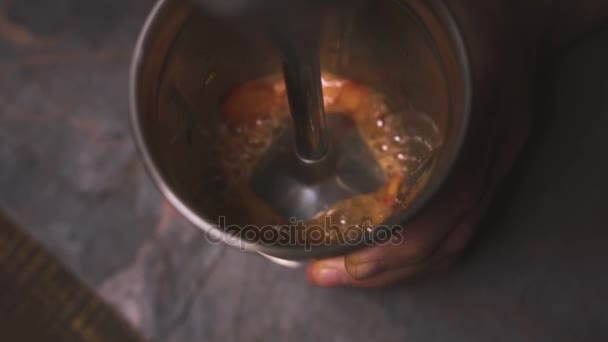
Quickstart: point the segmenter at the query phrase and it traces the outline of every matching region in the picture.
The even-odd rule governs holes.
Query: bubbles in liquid
[[[376,119],[376,127],[381,129],[384,132],[389,132],[393,131],[396,127],[395,128],[396,122],[396,120],[394,115],[390,113],[382,113],[378,119]],[[378,126],[377,124],[379,120],[382,124]]]
[[[262,146],[263,145],[263,141],[259,138],[254,136],[248,139],[248,144],[253,148],[257,148]]]
[[[235,126],[231,126],[231,131],[236,134],[240,134],[244,133],[245,130],[243,126],[239,125],[233,125]]]
[[[204,81],[204,86],[207,86],[212,83],[212,82],[215,78],[216,74],[214,71],[210,71]]]
[[[410,171],[417,168],[421,151],[427,153],[430,143],[419,134],[413,134],[409,129],[402,113],[397,114],[389,108],[384,97],[370,91],[361,102],[361,108],[355,110],[352,117],[358,128],[361,136],[378,162],[386,177],[388,184],[374,193],[357,196],[334,204],[324,212],[317,215],[314,220],[318,224],[323,225],[326,218],[331,218],[331,223],[345,230],[350,224],[372,232],[374,225],[381,224],[392,212],[394,203],[399,194],[386,190],[393,179],[398,179],[397,188]],[[251,191],[249,185],[251,174],[257,163],[276,136],[289,126],[290,121],[284,110],[278,107],[269,114],[261,116],[255,112],[247,121],[222,125],[216,150],[220,166],[217,172],[225,179],[227,184],[221,197],[227,207],[235,208],[234,212],[245,212],[244,216],[238,219],[246,222],[257,213],[257,205],[253,204],[255,196],[246,192]],[[263,224],[271,223],[271,219],[257,218],[258,223],[261,219]],[[326,112],[331,113],[331,104],[326,104]],[[291,146],[281,146],[288,150]]]
[[[363,228],[368,232],[372,232],[373,230],[373,221],[371,217],[367,216],[363,216],[359,225]]]

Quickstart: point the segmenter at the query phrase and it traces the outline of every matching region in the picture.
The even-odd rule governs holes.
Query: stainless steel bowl
[[[353,249],[362,247],[364,243],[318,246],[309,250],[296,246],[281,246],[235,238],[216,226],[215,210],[211,208],[215,194],[200,188],[205,168],[216,163],[209,149],[215,141],[220,124],[220,101],[235,85],[280,71],[279,55],[261,34],[252,31],[245,35],[233,26],[199,11],[186,0],[161,0],[156,4],[143,29],[136,47],[131,74],[131,114],[134,136],[147,168],[155,183],[173,206],[191,222],[208,233],[247,250],[285,259],[294,260],[343,254]],[[472,90],[469,63],[462,37],[449,12],[441,1],[413,0],[375,0],[364,5],[332,12],[323,29],[322,69],[363,83],[385,94],[394,108],[416,108],[403,112],[413,129],[434,144],[433,153],[421,163],[419,173],[413,173],[408,185],[418,189],[406,206],[396,211],[384,224],[390,225],[405,225],[423,207],[442,185],[459,154],[467,129],[470,113]],[[425,126],[432,122],[432,130]]]

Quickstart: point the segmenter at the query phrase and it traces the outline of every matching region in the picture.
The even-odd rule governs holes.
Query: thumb
[[[342,287],[347,286],[363,288],[382,288],[413,276],[420,273],[429,266],[430,261],[389,270],[384,271],[365,279],[359,280],[355,279],[349,273],[345,264],[345,256],[316,261],[309,263],[307,273],[310,282],[315,285],[321,287]]]
[[[345,257],[342,256],[322,260],[312,261],[310,262],[307,268],[307,276],[310,282],[315,285],[321,287],[335,287],[344,286],[350,283],[351,279],[346,270],[345,265]]]

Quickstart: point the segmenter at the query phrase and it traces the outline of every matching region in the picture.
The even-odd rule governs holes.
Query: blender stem
[[[330,143],[324,108],[320,68],[320,40],[324,1],[316,1],[248,0],[195,0],[198,5],[224,18],[243,23],[259,22],[267,28],[283,58],[283,71],[293,124],[295,152],[298,160],[308,165],[312,165],[325,159],[330,151]]]
[[[284,53],[283,70],[293,124],[296,153],[299,158],[312,162],[324,159],[329,151],[328,131],[324,108],[319,59],[318,55],[312,50],[305,53]]]
[[[325,159],[330,151],[330,142],[324,107],[320,66],[320,44],[322,11],[318,10],[302,11],[297,17],[290,12],[280,13],[270,20],[271,35],[282,56],[283,64],[283,72],[293,125],[295,150],[297,158],[308,165],[312,165]]]

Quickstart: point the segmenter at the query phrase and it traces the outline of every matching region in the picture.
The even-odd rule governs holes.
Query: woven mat
[[[12,222],[0,213],[0,341],[143,341],[142,337],[121,317],[92,291],[69,272],[46,250],[28,236]]]

